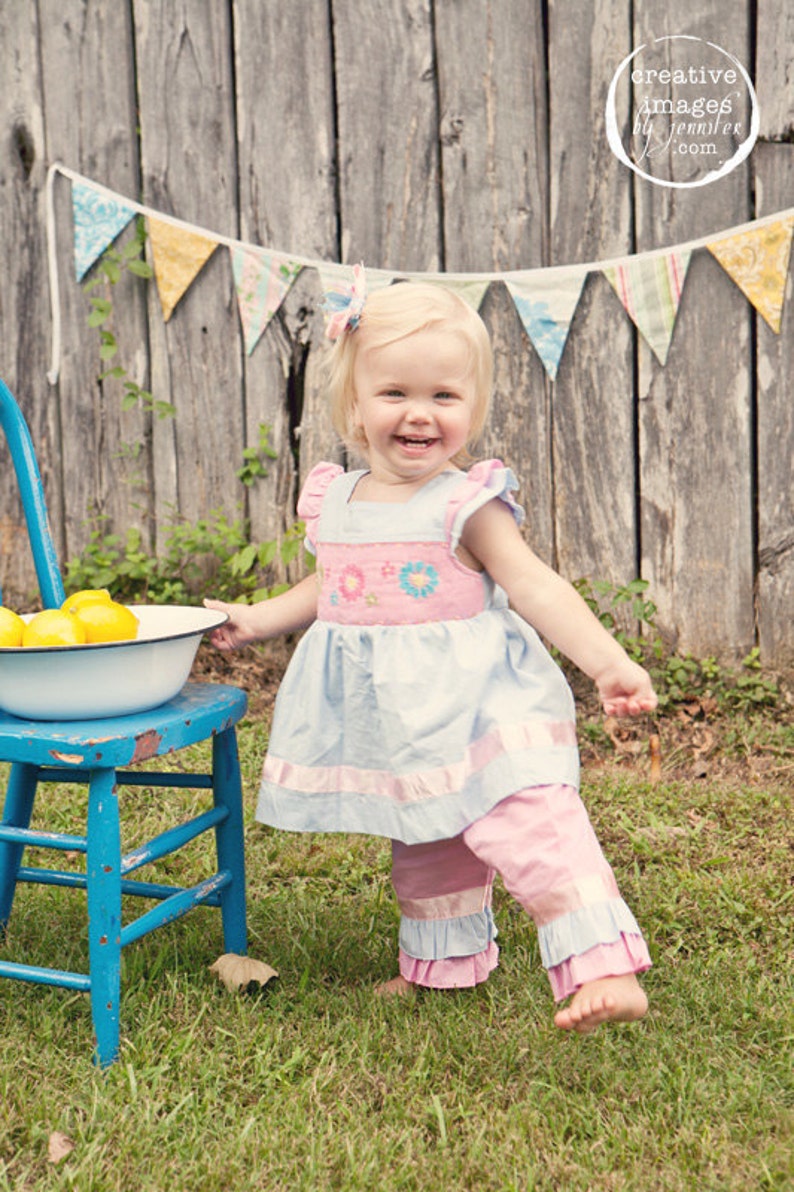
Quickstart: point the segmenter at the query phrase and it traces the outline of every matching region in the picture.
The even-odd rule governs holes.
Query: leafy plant
[[[206,596],[231,601],[257,601],[277,594],[288,586],[280,581],[268,583],[268,573],[278,561],[285,567],[299,556],[304,532],[303,523],[297,522],[279,539],[262,543],[250,543],[246,521],[242,518],[231,520],[220,510],[212,510],[208,516],[195,522],[175,521],[164,527],[162,552],[156,557],[147,550],[140,529],[130,527],[124,535],[104,533],[101,523],[92,530],[88,545],[80,555],[67,563],[65,579],[67,589],[108,588],[115,599],[126,602],[198,604]]]
[[[689,654],[683,655],[673,654],[650,668],[659,698],[660,710],[665,711],[678,704],[699,700],[701,704],[712,702],[718,707],[727,711],[748,712],[759,708],[776,706],[781,698],[780,688],[773,677],[763,673],[758,649],[754,647],[737,668],[723,667],[713,656],[699,660]]]
[[[648,667],[658,696],[660,713],[667,712],[684,703],[695,701],[727,711],[745,711],[778,705],[782,694],[773,677],[763,672],[758,648],[753,648],[737,668],[725,667],[712,656],[699,659],[689,654],[665,653],[663,642],[655,623],[656,605],[648,596],[648,581],[636,579],[625,585],[614,585],[606,581],[593,581],[584,578],[575,581],[573,585],[603,625],[620,643],[632,659]],[[619,627],[615,611],[627,605],[638,629],[636,634]]]
[[[267,477],[268,471],[266,460],[275,460],[278,454],[270,442],[271,425],[260,422],[258,442],[257,447],[247,447],[243,449],[243,465],[236,473],[237,478],[247,487],[253,486],[257,479]]]
[[[662,640],[656,628],[654,619],[658,608],[646,595],[649,585],[648,581],[638,578],[624,585],[614,585],[607,581],[592,581],[584,577],[574,581],[573,585],[606,629],[612,634],[635,661],[644,661],[650,652],[659,658],[662,652]],[[639,633],[632,633],[619,627],[615,611],[628,604],[631,617],[637,622]]]

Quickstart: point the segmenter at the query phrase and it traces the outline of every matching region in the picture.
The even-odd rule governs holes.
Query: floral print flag
[[[568,270],[534,271],[504,279],[525,329],[551,380],[555,379],[573,318],[587,274],[586,268]]]
[[[74,235],[74,257],[76,280],[80,281],[98,258],[128,224],[135,214],[135,208],[127,205],[117,197],[77,181],[72,182],[73,227]]]

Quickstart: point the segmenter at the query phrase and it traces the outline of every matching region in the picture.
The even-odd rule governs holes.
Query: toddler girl
[[[399,283],[365,296],[363,270],[356,266],[351,292],[329,321],[334,338],[331,389],[334,423],[347,445],[365,457],[367,469],[348,472],[325,462],[310,472],[298,504],[318,569],[286,593],[253,606],[207,601],[230,617],[211,639],[222,651],[306,627],[278,693],[256,818],[284,830],[368,832],[392,839],[393,881],[401,911],[398,975],[379,991],[472,986],[485,980],[498,962],[490,895],[495,872],[537,923],[541,953],[557,1001],[571,1000],[554,1017],[558,1027],[586,1032],[606,1020],[632,1020],[644,1015],[648,1003],[635,974],[651,966],[645,942],[604,857],[577,792],[578,762],[572,697],[564,677],[539,640],[542,634],[594,680],[608,715],[638,714],[657,705],[649,677],[603,628],[572,587],[536,557],[517,530],[524,513],[512,497],[517,481],[498,459],[461,469],[487,418],[493,361],[487,330],[479,317],[457,294],[431,283]]]

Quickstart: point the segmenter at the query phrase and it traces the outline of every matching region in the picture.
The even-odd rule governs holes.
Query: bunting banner
[[[575,269],[550,276],[531,272],[506,283],[521,321],[551,380],[555,379],[574,314],[579,302],[586,274]]]
[[[302,265],[277,253],[254,249],[240,245],[231,249],[232,266],[246,353],[251,354],[268,324],[279,309]]]
[[[794,231],[793,208],[683,244],[608,260],[527,270],[484,273],[419,273],[366,267],[367,286],[370,292],[404,278],[443,284],[457,292],[477,310],[491,282],[505,283],[523,327],[550,380],[555,381],[587,276],[599,272],[609,281],[624,310],[662,367],[666,363],[691,257],[696,250],[707,249],[775,333],[779,335]],[[75,276],[80,281],[136,215],[145,217],[162,314],[165,322],[219,246],[229,249],[245,351],[250,356],[303,268],[316,269],[324,292],[343,291],[351,284],[350,265],[314,259],[221,236],[132,201],[56,162],[48,169],[46,198],[48,249],[53,336],[49,383],[56,384],[60,365],[60,308],[57,254],[55,243],[54,182],[59,174],[71,182]]]
[[[129,223],[136,213],[134,208],[116,196],[102,194],[93,187],[78,180],[72,183],[72,199],[74,238],[74,259],[76,280],[80,282],[95,262]]]
[[[661,365],[665,365],[683,289],[684,282],[691,255],[689,251],[674,250],[648,260],[638,257],[627,263],[604,267],[603,273],[612,286],[627,313],[635,324]]]
[[[758,311],[775,333],[780,331],[787,273],[794,227],[794,216],[790,216],[765,227],[733,235],[708,243],[708,249]]]
[[[152,252],[153,264],[164,320],[168,322],[176,305],[218,246],[218,242],[202,232],[179,227],[150,215],[148,222],[148,231]]]

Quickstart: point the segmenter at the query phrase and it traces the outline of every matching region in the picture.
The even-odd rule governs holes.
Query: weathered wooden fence
[[[121,409],[121,382],[99,382],[98,334],[87,326],[88,300],[74,280],[69,185],[62,181],[55,193],[63,323],[62,369],[57,387],[48,385],[50,318],[46,261],[44,185],[48,166],[56,160],[132,199],[221,235],[318,259],[418,271],[494,272],[613,258],[703,237],[794,204],[793,116],[794,11],[781,0],[756,6],[751,0],[672,0],[656,5],[597,0],[0,0],[0,374],[17,394],[32,427],[61,558],[73,557],[87,542],[89,516],[102,516],[107,531],[141,525],[154,548],[167,520],[245,507],[255,539],[270,537],[291,521],[300,476],[320,457],[341,457],[325,413],[321,286],[315,270],[305,268],[251,356],[243,348],[228,254],[215,254],[166,324],[153,285],[127,277],[116,287],[112,328],[128,373],[178,410],[173,420]],[[765,662],[785,667],[793,660],[794,540],[790,467],[794,420],[788,382],[794,363],[790,294],[780,336],[771,332],[708,252],[694,254],[666,366],[651,355],[601,274],[589,275],[554,383],[531,347],[502,282],[489,286],[482,308],[497,350],[496,402],[483,452],[503,456],[519,474],[534,547],[568,576],[626,582],[640,574],[649,580],[662,627],[681,648],[736,657],[759,641]],[[607,89],[620,61],[649,38],[685,33],[725,44],[755,77],[761,115],[760,138],[748,160],[714,184],[687,190],[663,188],[638,178],[611,154],[603,126]],[[0,578],[8,595],[32,587],[21,514],[4,454],[0,479]],[[267,478],[245,490],[234,475],[265,422],[279,455]]]

